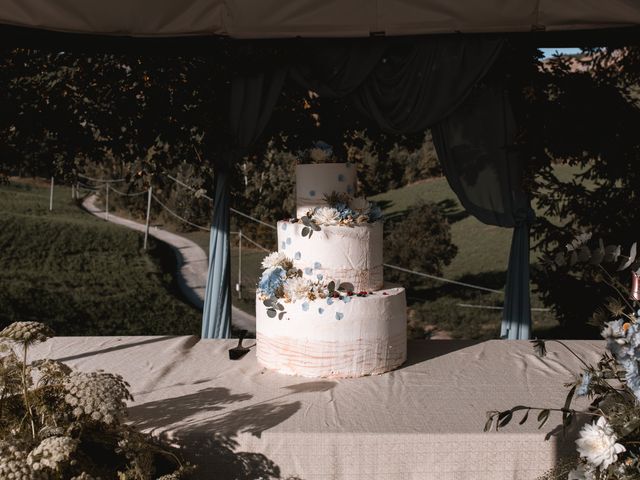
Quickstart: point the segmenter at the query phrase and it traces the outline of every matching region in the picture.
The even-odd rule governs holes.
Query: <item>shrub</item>
[[[450,264],[457,253],[457,247],[452,243],[450,226],[446,218],[437,206],[431,203],[417,203],[405,216],[388,219],[385,225],[386,233],[384,247],[386,263],[421,272],[434,275],[441,275],[443,267]],[[409,282],[414,277],[410,274],[390,269],[385,274],[389,280],[404,283]]]

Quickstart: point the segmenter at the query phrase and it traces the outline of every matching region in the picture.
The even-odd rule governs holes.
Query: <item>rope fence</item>
[[[492,310],[503,310],[505,307],[496,306],[480,305],[470,304],[458,303],[457,306],[463,308],[487,309]],[[552,310],[549,308],[544,308],[532,307],[530,310],[538,312],[548,312]]]
[[[180,216],[159,200],[156,196],[152,194],[152,198],[165,210],[173,216],[178,219],[192,226],[201,230],[209,232],[210,228],[200,226]]]
[[[77,174],[77,176],[86,180],[87,180],[98,183],[119,183],[124,182],[127,180],[123,178],[121,179],[97,179],[80,174]]]
[[[504,294],[504,290],[499,290],[428,274],[395,265],[383,264],[384,267],[436,281],[460,286],[490,293]],[[77,176],[95,182],[106,184],[106,189],[113,191],[119,195],[131,197],[151,193],[147,190],[138,192],[129,193],[121,192],[108,184],[124,181],[124,179],[107,180],[103,179],[96,179],[81,175]],[[196,224],[179,215],[158,199],[155,195],[151,194],[152,198],[165,210],[172,216],[181,221],[195,228],[205,231],[210,232],[210,228],[205,227]],[[213,202],[213,198],[203,193],[199,190],[187,184],[164,171],[163,175],[179,185],[197,194],[201,197]],[[229,208],[231,212],[259,224],[267,227],[273,230],[277,230],[276,226],[233,208]],[[247,236],[241,232],[232,232],[239,235],[239,243],[240,249],[242,240],[245,240],[252,245],[265,252],[269,252],[270,250]],[[463,308],[473,308],[502,309],[502,307],[480,306],[473,306],[466,304],[457,304]],[[100,191],[102,189],[92,188],[79,182],[78,187],[94,192]],[[536,309],[542,311],[548,311],[548,309]],[[147,211],[147,217],[151,213]]]
[[[131,193],[127,193],[121,192],[113,187],[109,187],[111,191],[113,191],[118,194],[122,196],[125,196],[130,197],[143,195],[147,193],[147,190],[143,191]]]

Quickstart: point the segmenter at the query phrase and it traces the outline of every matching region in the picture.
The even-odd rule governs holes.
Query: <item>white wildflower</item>
[[[300,277],[295,277],[287,280],[284,286],[284,290],[285,298],[289,301],[295,302],[296,300],[300,300],[307,299],[309,294],[313,289],[313,284],[310,280]]]
[[[261,264],[262,268],[267,269],[277,267],[282,267],[286,271],[293,267],[293,262],[288,258],[284,252],[272,252],[263,259]]]
[[[49,469],[54,471],[58,470],[61,464],[68,461],[71,455],[76,449],[77,445],[77,441],[69,437],[63,436],[55,436],[46,438],[28,454],[27,463],[34,470]]]
[[[66,403],[73,407],[73,416],[78,417],[85,415],[95,421],[110,424],[115,422],[124,416],[126,412],[125,400],[133,400],[128,390],[128,385],[121,376],[100,372],[85,373],[81,372],[74,372],[67,377],[64,383],[64,387],[67,393],[64,398]]]
[[[46,478],[43,474],[34,471],[27,463],[27,453],[13,445],[8,445],[4,443],[0,445],[0,478],[4,479],[29,480],[43,479]]]
[[[357,213],[361,215],[368,215],[370,210],[371,206],[370,202],[363,197],[358,197],[350,200],[348,204],[349,208],[353,210]]]
[[[72,480],[99,480],[100,477],[97,478],[85,472],[83,472],[79,475],[75,476],[70,479]]]
[[[612,428],[604,417],[600,417],[596,423],[585,425],[580,432],[580,438],[576,439],[577,450],[581,457],[585,458],[591,465],[605,469],[618,460],[618,454],[626,451],[624,446],[616,442],[617,438]]]
[[[583,464],[579,464],[576,468],[569,472],[567,480],[596,480],[595,471],[593,467]]]
[[[312,217],[315,222],[320,225],[327,225],[325,226],[337,225],[340,221],[340,215],[337,209],[330,207],[320,207],[315,209]]]
[[[40,342],[44,341],[53,336],[53,331],[47,326],[39,322],[31,321],[27,321],[23,322],[15,322],[0,331],[0,337],[8,338],[17,342],[29,343]]]

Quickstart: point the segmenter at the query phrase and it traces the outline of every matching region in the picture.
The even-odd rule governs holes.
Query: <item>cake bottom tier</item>
[[[256,309],[257,359],[264,367],[285,374],[309,377],[330,377],[335,378],[356,377],[384,373],[400,366],[406,359],[406,303],[404,288],[389,288],[377,291],[365,297],[348,297],[344,299],[320,299],[312,301],[284,304],[285,312],[282,319],[269,317],[261,301],[257,300]]]

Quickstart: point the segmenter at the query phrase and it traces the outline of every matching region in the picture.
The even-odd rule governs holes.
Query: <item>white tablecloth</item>
[[[530,342],[497,340],[480,343],[440,340],[409,342],[409,361],[399,370],[379,376],[340,380],[307,379],[282,375],[263,370],[256,362],[255,349],[239,361],[228,360],[227,350],[238,341],[202,340],[195,337],[59,337],[33,348],[31,359],[49,356],[85,371],[100,369],[123,375],[130,383],[135,400],[130,409],[131,420],[145,430],[183,444],[186,456],[201,466],[201,478],[229,479],[298,477],[305,480],[348,479],[385,479],[490,480],[533,479],[551,466],[560,455],[574,451],[573,438],[544,440],[544,434],[559,424],[559,416],[552,415],[547,425],[539,431],[533,414],[527,424],[518,427],[517,420],[501,432],[483,433],[486,411],[504,409],[519,405],[561,407],[567,390],[561,385],[579,371],[579,362],[557,344],[549,344],[549,355],[544,360],[535,356]],[[604,345],[600,341],[567,341],[570,346],[588,361],[595,363]]]

